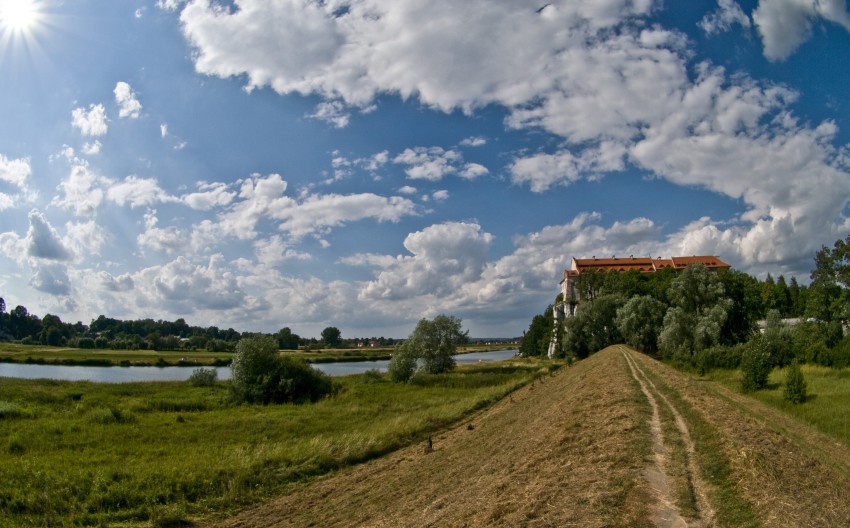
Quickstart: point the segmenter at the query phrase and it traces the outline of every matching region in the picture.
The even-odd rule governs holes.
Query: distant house
[[[572,258],[570,267],[564,271],[563,278],[560,283],[560,290],[563,301],[553,307],[555,322],[556,322],[549,348],[549,358],[553,357],[558,343],[558,337],[557,333],[558,323],[564,318],[575,315],[582,300],[579,284],[583,277],[587,278],[589,274],[599,273],[636,271],[642,273],[654,273],[666,268],[680,270],[694,264],[700,264],[713,271],[732,267],[716,256],[682,256],[668,258],[637,257],[631,256],[627,257],[598,258],[594,257],[580,259]]]

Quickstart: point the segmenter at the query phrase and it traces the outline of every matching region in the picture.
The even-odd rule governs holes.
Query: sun
[[[41,13],[37,0],[0,0],[0,26],[7,31],[14,33],[23,34],[30,33],[40,21]]]

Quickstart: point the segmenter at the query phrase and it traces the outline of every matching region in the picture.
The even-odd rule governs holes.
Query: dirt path
[[[800,424],[745,397],[678,372],[625,347],[611,347],[524,388],[442,434],[434,435],[431,453],[422,443],[298,487],[290,493],[213,525],[223,527],[343,527],[356,526],[379,527],[413,526],[466,527],[738,526],[723,507],[732,495],[755,514],[750,526],[850,526],[850,450]],[[723,478],[732,483],[731,491],[718,488],[716,468],[705,469],[701,449],[706,443],[694,433],[694,415],[701,416],[702,425],[717,433],[722,451],[731,468]]]
[[[654,524],[659,527],[701,527],[713,525],[714,511],[707,497],[706,486],[703,482],[696,458],[696,450],[687,425],[680,412],[658,389],[632,357],[636,353],[623,345],[616,348],[627,361],[632,377],[639,383],[641,390],[652,408],[651,428],[653,444],[653,455],[652,464],[646,468],[647,479],[655,497],[655,503],[652,509]],[[677,496],[670,483],[672,476],[670,469],[674,462],[668,454],[669,449],[665,440],[658,400],[662,401],[673,417],[680,443],[684,445],[686,462],[679,472],[684,474],[686,499],[694,501],[696,508],[690,522],[683,517],[683,513],[677,503]]]
[[[663,381],[669,392],[676,395],[705,421],[720,440],[720,447],[730,467],[729,480],[735,483],[734,492],[755,510],[758,525],[769,527],[850,527],[850,448],[783,413],[746,396],[675,370],[642,354],[631,353],[630,357],[651,376]],[[709,484],[709,499],[713,493],[717,504],[721,494]]]

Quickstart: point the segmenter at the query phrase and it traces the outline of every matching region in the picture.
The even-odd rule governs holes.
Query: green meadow
[[[779,409],[810,424],[822,432],[830,435],[850,446],[850,368],[837,369],[814,365],[802,365],[801,369],[807,385],[808,398],[806,402],[795,405],[784,400],[783,393],[787,369],[775,369],[771,372],[767,388],[750,394],[750,396]],[[740,370],[715,370],[709,376],[736,390],[740,390]]]
[[[315,404],[255,406],[231,404],[226,381],[210,387],[193,387],[183,382],[110,384],[0,378],[0,522],[0,526],[137,525],[176,526],[248,505],[280,493],[296,483],[359,461],[364,461],[420,440],[499,399],[554,367],[549,362],[520,360],[462,367],[445,375],[419,376],[412,383],[394,384],[375,372],[335,379],[337,394]]]

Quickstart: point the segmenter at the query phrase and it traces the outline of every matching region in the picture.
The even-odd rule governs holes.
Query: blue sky
[[[850,14],[843,0],[790,0],[665,2],[648,0],[575,0],[528,2],[517,0],[240,0],[228,1],[0,0],[0,293],[9,305],[86,323],[101,314],[119,318],[186,319],[190,324],[272,332],[286,325],[303,336],[317,336],[324,326],[338,326],[345,336],[405,337],[419,318],[445,313],[460,316],[473,336],[517,336],[554,297],[570,257],[714,254],[753,276],[786,274],[807,282],[816,250],[850,234],[847,206],[850,195]]]

